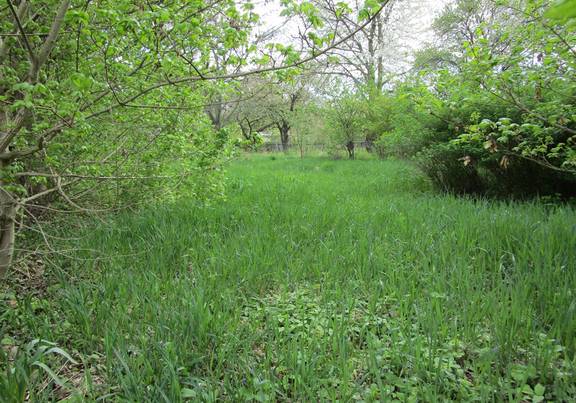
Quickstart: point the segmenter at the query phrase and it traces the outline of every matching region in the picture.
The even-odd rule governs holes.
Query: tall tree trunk
[[[282,148],[283,151],[286,152],[289,150],[289,131],[290,127],[289,126],[285,121],[283,124],[279,126]]]
[[[3,188],[0,182],[0,278],[4,277],[11,265],[14,252],[15,231],[16,209],[16,204],[11,195]]]

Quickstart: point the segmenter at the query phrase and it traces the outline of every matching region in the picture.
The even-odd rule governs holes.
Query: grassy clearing
[[[117,218],[112,225],[92,231],[80,245],[101,251],[99,260],[70,261],[62,270],[51,270],[55,280],[44,295],[16,296],[5,293],[6,305],[0,310],[5,348],[37,337],[55,342],[79,361],[74,366],[58,353],[43,359],[67,385],[46,383],[43,371],[23,384],[31,385],[37,402],[64,395],[72,386],[87,399],[107,396],[107,401],[252,400],[264,401],[373,400],[509,400],[516,401],[569,400],[575,399],[576,299],[576,212],[568,207],[471,200],[436,194],[411,166],[397,161],[332,161],[325,159],[258,156],[237,161],[230,167],[229,200],[202,207],[187,199]],[[15,392],[17,376],[33,366],[22,347],[13,365],[20,369],[2,386]]]

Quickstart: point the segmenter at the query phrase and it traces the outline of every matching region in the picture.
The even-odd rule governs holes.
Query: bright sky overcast
[[[413,13],[410,14],[406,21],[405,28],[409,31],[405,37],[403,47],[414,50],[433,39],[433,35],[431,29],[431,25],[435,17],[451,0],[401,0],[402,3],[409,7],[414,7]],[[270,29],[281,25],[285,22],[285,18],[280,16],[281,8],[279,0],[254,0],[255,10],[261,17],[261,25],[258,31],[264,32]],[[286,38],[290,36],[290,30],[295,28],[295,25],[289,23],[283,26],[283,34]],[[350,2],[350,0],[343,0]]]

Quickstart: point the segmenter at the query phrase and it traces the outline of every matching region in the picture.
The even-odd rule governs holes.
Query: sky
[[[402,2],[411,12],[407,13],[403,16],[402,29],[407,32],[403,37],[402,47],[409,49],[415,50],[423,46],[424,44],[433,40],[433,33],[431,29],[431,25],[435,17],[451,0],[392,0]],[[283,26],[282,32],[282,37],[289,38],[291,31],[296,30],[296,24],[293,22],[286,23],[285,18],[280,15],[281,9],[280,0],[254,0],[255,10],[261,17],[261,24],[257,32],[264,32],[278,26]],[[350,3],[353,0],[343,0]]]

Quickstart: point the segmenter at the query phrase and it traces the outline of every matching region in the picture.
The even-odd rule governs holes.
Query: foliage
[[[372,97],[359,107],[367,110],[367,138],[374,139],[375,148],[380,156],[415,157],[418,164],[440,188],[461,193],[475,193],[506,196],[520,196],[551,194],[574,195],[576,146],[576,107],[574,100],[576,89],[574,41],[575,26],[549,20],[546,16],[557,16],[558,11],[548,10],[549,1],[503,2],[459,0],[448,6],[434,24],[441,41],[439,46],[427,48],[416,57],[417,72],[397,83],[391,91]]]
[[[14,33],[3,37],[0,46],[0,203],[0,273],[10,266],[14,247],[15,216],[25,214],[32,223],[37,207],[45,209],[56,202],[55,208],[86,212],[113,209],[162,197],[172,197],[185,182],[193,189],[191,197],[208,199],[221,194],[220,163],[230,151],[227,130],[212,126],[204,113],[203,105],[212,88],[224,83],[207,83],[201,70],[209,71],[213,52],[222,53],[248,48],[249,31],[258,18],[251,10],[232,0],[207,8],[202,1],[193,3],[180,1],[152,4],[136,1],[102,1],[98,3],[62,0],[53,0],[38,4],[26,1],[12,2],[2,8],[0,30]],[[216,74],[225,72],[226,66],[242,66],[247,61],[229,57]]]
[[[260,147],[264,144],[264,140],[260,134],[256,132],[257,133],[250,133],[249,138],[245,138],[242,140],[240,140],[239,145],[243,150],[248,151],[258,151]]]
[[[332,102],[327,113],[327,128],[329,132],[330,142],[332,149],[337,150],[341,148],[346,149],[349,159],[355,159],[355,142],[364,139],[364,121],[365,113],[364,106],[359,98],[353,95],[347,95],[345,94]]]
[[[541,9],[529,4],[520,10],[515,10],[517,19],[529,14],[533,18],[530,23],[509,24],[505,27],[495,23],[486,30],[479,28],[475,42],[463,41],[465,60],[460,64],[462,71],[460,75],[440,77],[439,85],[451,85],[450,94],[467,87],[490,98],[482,104],[491,106],[493,110],[487,113],[480,108],[468,109],[468,118],[463,120],[463,128],[454,132],[453,146],[462,150],[468,147],[476,148],[476,158],[469,155],[462,156],[463,170],[470,170],[479,157],[482,161],[475,174],[485,176],[484,169],[492,172],[492,178],[483,178],[487,191],[506,192],[503,188],[509,187],[508,193],[545,193],[556,192],[571,196],[575,180],[573,165],[576,145],[573,95],[576,88],[568,77],[573,77],[574,53],[568,44],[574,36],[573,29],[566,27],[553,27],[543,19]],[[472,95],[461,100],[458,109],[465,111],[467,106],[478,102],[483,95]],[[490,39],[485,32],[490,32]]]
[[[12,62],[3,64],[3,98],[10,106],[10,111],[26,110],[34,116],[11,146],[13,150],[26,150],[43,140],[43,158],[30,161],[21,157],[9,175],[22,175],[22,171],[31,170],[54,171],[61,175],[70,174],[98,176],[122,175],[127,172],[162,175],[165,162],[181,159],[189,162],[195,148],[205,148],[204,141],[209,140],[205,150],[199,151],[210,153],[210,127],[206,125],[201,109],[184,114],[176,110],[164,110],[161,114],[154,112],[159,101],[164,107],[202,104],[203,96],[190,87],[177,89],[162,83],[160,78],[182,75],[190,67],[180,58],[164,55],[162,46],[168,46],[168,39],[186,37],[188,47],[207,57],[212,44],[225,37],[219,46],[238,47],[245,43],[246,32],[233,30],[225,23],[201,24],[201,19],[173,27],[170,33],[160,34],[158,30],[166,29],[168,19],[179,20],[185,12],[178,13],[179,3],[143,9],[132,2],[103,2],[96,7],[90,4],[86,8],[72,3],[66,15],[57,41],[37,80],[29,83],[25,50],[11,46],[16,43],[6,43]],[[226,2],[216,13],[222,11],[249,22],[253,15],[240,13],[233,2]],[[52,16],[46,13],[45,20],[37,20],[28,29],[35,31],[49,30]],[[50,142],[41,134],[64,122],[69,129],[60,128],[61,132]],[[109,158],[102,164],[100,156],[113,152],[121,142],[120,158]],[[138,144],[145,146],[147,139],[154,145],[137,154],[130,151]],[[158,91],[143,90],[159,84]],[[115,163],[122,160],[119,173]],[[197,132],[202,140],[194,141]],[[20,184],[16,184],[24,192],[28,191]],[[6,25],[11,24],[10,18],[5,18]],[[129,107],[136,102],[140,107]],[[46,4],[47,9],[56,7]],[[33,36],[31,46],[36,44]],[[202,3],[194,6],[201,9]]]
[[[434,133],[434,121],[421,105],[426,94],[426,90],[416,85],[406,83],[397,87],[393,93],[382,94],[372,99],[367,106],[367,113],[365,126],[368,133],[367,138],[373,139],[375,151],[381,158],[392,156],[407,158],[413,156],[416,152],[438,140],[439,136]]]
[[[50,359],[56,357],[66,361],[69,364],[78,364],[70,355],[55,344],[44,340],[35,339],[20,349],[13,345],[13,340],[8,338],[2,339],[2,349],[0,349],[0,356],[4,365],[4,372],[0,378],[0,396],[7,402],[24,402],[30,399],[39,399],[42,395],[42,391],[37,392],[31,389],[39,380],[47,378],[59,387],[65,389],[71,387],[57,375],[61,371],[54,371],[48,364]],[[9,349],[7,354],[3,349]]]
[[[546,16],[550,18],[564,21],[576,18],[576,0],[559,0],[547,11]]]
[[[510,155],[538,162],[548,168],[575,174],[576,172],[576,136],[565,136],[563,132],[553,127],[544,127],[537,124],[525,123],[521,125],[514,123],[509,118],[501,118],[496,122],[484,118],[479,124],[469,126],[467,132],[451,142],[456,145],[465,143],[477,147],[481,147],[491,153],[503,154],[500,163],[503,168],[507,167]]]
[[[310,102],[293,111],[291,118],[292,137],[298,149],[301,158],[303,158],[308,149],[316,144],[321,144],[327,140],[323,136],[325,129],[325,123],[322,109],[317,106],[314,103]]]

